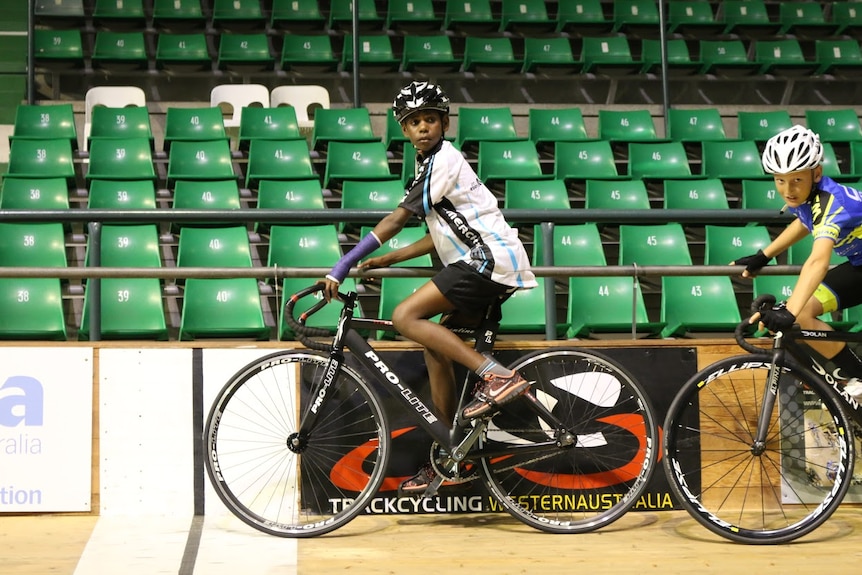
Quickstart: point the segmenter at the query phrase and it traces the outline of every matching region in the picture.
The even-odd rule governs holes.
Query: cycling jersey
[[[840,184],[824,175],[816,185],[810,200],[796,208],[788,208],[812,234],[815,240],[819,238],[828,238],[833,240],[835,244],[834,250],[838,255],[847,257],[853,266],[862,266],[862,193],[858,190]]]
[[[461,260],[487,278],[504,285],[522,288],[536,287],[537,283],[530,269],[528,258],[516,230],[510,227],[503,217],[495,197],[479,179],[464,157],[449,141],[443,140],[425,157],[417,156],[417,175],[408,187],[400,206],[425,219],[438,256],[445,266]]]

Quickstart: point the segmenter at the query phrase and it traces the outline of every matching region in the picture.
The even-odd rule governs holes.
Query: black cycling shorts
[[[487,309],[493,304],[500,304],[519,288],[501,284],[483,276],[466,263],[458,261],[447,266],[434,276],[431,280],[444,296],[455,308],[442,323],[466,327],[475,327],[482,320]],[[499,311],[499,305],[495,305],[492,319],[499,321],[501,317]]]
[[[822,305],[825,313],[853,307],[862,303],[862,266],[854,266],[849,262],[845,262],[829,270],[821,284],[815,291],[814,296]]]

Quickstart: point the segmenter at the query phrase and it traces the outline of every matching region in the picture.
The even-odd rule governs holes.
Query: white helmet
[[[784,174],[801,170],[812,169],[820,165],[823,157],[823,148],[816,133],[800,125],[793,126],[775,135],[767,141],[762,157],[763,168],[767,173],[776,174]]]
[[[400,123],[415,112],[426,109],[436,110],[445,114],[449,113],[450,99],[438,85],[423,81],[415,81],[403,88],[393,101],[393,109],[396,120]]]

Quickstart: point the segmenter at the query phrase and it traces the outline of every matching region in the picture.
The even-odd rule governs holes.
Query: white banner
[[[89,511],[91,504],[93,349],[89,348],[34,347],[8,348],[0,348],[0,513],[15,512],[42,512]]]

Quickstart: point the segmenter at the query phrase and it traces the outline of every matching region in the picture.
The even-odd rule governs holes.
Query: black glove
[[[774,333],[780,331],[784,331],[790,329],[797,319],[786,307],[786,302],[781,302],[769,308],[761,309],[761,316],[760,320],[769,331]]]
[[[746,270],[750,274],[755,274],[760,271],[763,267],[767,265],[772,258],[766,256],[762,250],[757,250],[759,251],[755,254],[739,258],[732,263],[732,265],[744,265]]]

